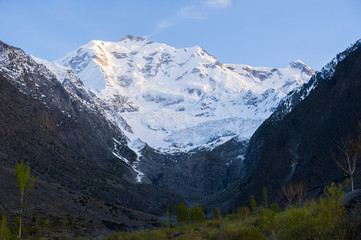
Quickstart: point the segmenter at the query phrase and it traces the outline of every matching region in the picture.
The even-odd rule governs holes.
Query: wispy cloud
[[[181,8],[179,12],[182,19],[202,20],[206,18],[206,17],[198,7],[194,6],[187,6],[182,8]]]
[[[211,7],[220,8],[226,8],[230,6],[232,2],[232,0],[207,0],[206,2],[206,6],[207,5]]]
[[[157,24],[157,30],[152,34],[147,35],[149,36],[154,35],[158,33],[162,30],[171,27],[180,23],[187,20],[192,20],[197,21],[206,20],[208,17],[208,13],[210,9],[225,8],[229,7],[233,0],[204,0],[200,5],[194,5],[184,6],[178,10],[175,14],[172,15],[168,18],[163,20]]]
[[[185,20],[202,20],[206,19],[206,15],[201,12],[200,9],[195,6],[186,6],[181,8],[178,12],[167,19],[161,21],[157,26],[158,30],[161,30],[177,24]]]

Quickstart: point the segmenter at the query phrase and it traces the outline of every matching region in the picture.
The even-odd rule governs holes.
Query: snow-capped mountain
[[[154,226],[154,218],[150,214],[163,214],[163,208],[167,202],[178,202],[182,199],[177,195],[155,186],[135,183],[141,179],[141,173],[134,166],[137,160],[137,155],[127,147],[128,140],[119,128],[107,119],[100,109],[102,102],[83,86],[81,82],[72,71],[64,67],[54,65],[50,70],[20,49],[9,45],[0,41],[0,144],[1,180],[4,184],[13,181],[12,170],[16,162],[23,158],[31,167],[31,172],[39,179],[33,195],[37,200],[37,205],[42,207],[34,209],[34,216],[61,217],[65,215],[76,217],[81,214],[85,223],[91,221],[98,224],[95,229],[107,229],[106,221],[123,226],[134,228],[134,222],[148,221],[150,226]],[[11,208],[16,189],[3,184],[0,192],[10,191],[6,198],[2,198],[2,208]],[[84,210],[84,204],[80,203],[79,199],[94,200],[95,212]],[[50,205],[53,210],[48,213],[44,213],[43,209]],[[116,214],[105,209],[111,209],[109,207],[120,210]],[[54,196],[56,196],[57,204],[54,205]]]
[[[298,86],[291,91],[290,91],[288,95],[281,100],[274,113],[270,118],[271,119],[277,121],[281,121],[285,115],[292,111],[295,106],[307,97],[314,88],[318,85],[320,80],[329,80],[333,77],[337,64],[345,59],[349,55],[356,50],[361,46],[361,39],[349,46],[345,51],[339,53],[319,71],[315,73],[307,83],[302,85]]]
[[[72,70],[90,91],[104,102],[106,116],[125,130],[125,133],[130,140],[130,146],[136,149],[138,145],[146,143],[152,147],[163,152],[176,151],[187,151],[199,147],[213,147],[237,135],[241,139],[248,139],[262,122],[269,117],[281,99],[296,87],[308,81],[314,72],[299,60],[291,63],[286,68],[279,68],[253,67],[245,65],[223,64],[200,47],[177,49],[165,44],[157,43],[139,37],[125,36],[117,42],[91,41],[77,50],[68,54],[54,63]],[[124,121],[119,121],[123,118],[130,127],[125,127]]]
[[[342,170],[338,168],[333,157],[337,151],[342,140],[347,138],[356,140],[360,133],[361,105],[361,40],[359,40],[344,51],[338,54],[310,79],[308,83],[294,89],[280,103],[275,111],[256,131],[251,138],[247,147],[243,168],[247,174],[244,178],[246,183],[242,187],[239,183],[234,186],[239,192],[236,198],[234,192],[230,192],[230,198],[234,198],[233,206],[247,203],[251,194],[256,193],[261,198],[259,191],[255,192],[260,186],[267,186],[269,197],[278,202],[283,201],[277,193],[281,187],[293,182],[301,181],[307,185],[309,190],[307,194],[309,197],[321,195],[324,191],[324,187],[332,182],[343,182],[345,178]]]

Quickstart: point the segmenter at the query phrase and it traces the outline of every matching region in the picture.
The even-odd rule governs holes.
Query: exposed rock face
[[[356,190],[346,193],[342,202],[343,206],[344,205],[348,212],[350,216],[353,220],[355,222],[356,226],[361,227],[361,189],[356,189]]]
[[[247,175],[241,181],[239,187],[239,194],[230,205],[234,207],[240,204],[246,204],[251,194],[255,194],[261,200],[262,188],[266,186],[271,197],[275,198],[276,192],[280,190],[281,186],[290,182],[303,181],[308,185],[309,195],[317,195],[321,193],[324,187],[332,181],[339,181],[344,179],[344,173],[338,167],[331,155],[336,150],[341,138],[349,136],[354,137],[360,133],[359,124],[361,120],[361,50],[359,41],[349,49],[337,56],[337,64],[329,64],[305,86],[291,94],[289,98],[282,102],[274,114],[261,125],[252,137],[247,150],[245,163]]]
[[[122,231],[137,230],[145,228],[159,227],[160,223],[155,216],[138,211],[92,197],[74,190],[55,183],[49,183],[38,178],[36,181],[32,191],[25,194],[25,201],[31,210],[31,214],[25,213],[23,220],[25,226],[30,226],[41,219],[47,219],[51,227],[50,230],[53,238],[63,235],[65,227],[66,221],[71,222],[67,227],[67,233],[69,238],[73,239],[77,236],[88,237],[94,237],[107,234],[111,231]],[[0,166],[0,192],[1,196],[0,203],[0,213],[4,214],[8,217],[9,225],[15,224],[20,202],[18,202],[19,197],[19,193],[13,177],[14,169],[4,167]]]
[[[179,153],[167,154],[156,151],[147,146],[141,151],[142,154],[140,163],[140,167],[147,176],[142,180],[157,186],[160,186],[172,192],[177,193],[184,197],[187,202],[194,204],[201,202],[205,202],[206,200],[223,191],[233,184],[239,181],[244,174],[243,162],[247,141],[240,141],[237,139],[233,139],[210,151],[206,149],[199,149],[186,153]]]

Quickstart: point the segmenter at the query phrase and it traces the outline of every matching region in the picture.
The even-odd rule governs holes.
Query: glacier
[[[162,43],[158,43],[142,38],[128,35],[115,42],[93,40],[62,58],[53,62],[49,62],[34,58],[45,65],[57,75],[59,79],[63,79],[64,72],[72,71],[82,82],[87,90],[97,102],[103,113],[110,121],[119,125],[124,131],[129,140],[128,147],[139,146],[139,141],[161,152],[186,152],[198,148],[213,148],[234,137],[241,139],[248,139],[263,121],[271,115],[281,100],[292,90],[308,81],[315,72],[298,59],[284,68],[256,67],[239,64],[223,64],[199,46],[187,48],[177,49]],[[137,147],[133,149],[139,154],[141,149]]]

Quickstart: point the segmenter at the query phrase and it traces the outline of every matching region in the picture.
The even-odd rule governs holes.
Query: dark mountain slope
[[[140,163],[140,167],[146,176],[143,180],[166,189],[172,192],[177,193],[190,203],[195,204],[202,202],[221,192],[233,184],[239,181],[243,171],[242,161],[239,157],[244,155],[247,144],[247,142],[238,140],[235,138],[211,150],[199,149],[193,150],[187,153],[181,153],[165,154],[155,150],[147,146],[143,149]]]
[[[344,173],[338,168],[331,154],[336,151],[342,137],[353,136],[360,134],[359,124],[361,120],[361,50],[359,46],[355,51],[351,52],[346,58],[338,63],[332,78],[318,78],[317,87],[302,101],[295,106],[290,113],[280,118],[283,109],[279,109],[268,119],[264,122],[252,137],[246,155],[247,174],[242,181],[239,187],[240,192],[237,197],[233,199],[230,206],[235,207],[240,204],[247,204],[251,194],[255,194],[258,199],[262,199],[262,188],[267,187],[271,198],[275,198],[282,185],[292,182],[302,181],[308,184],[309,196],[320,194],[325,186],[332,181],[339,181],[344,179]],[[357,181],[355,185],[361,187],[361,182]]]

